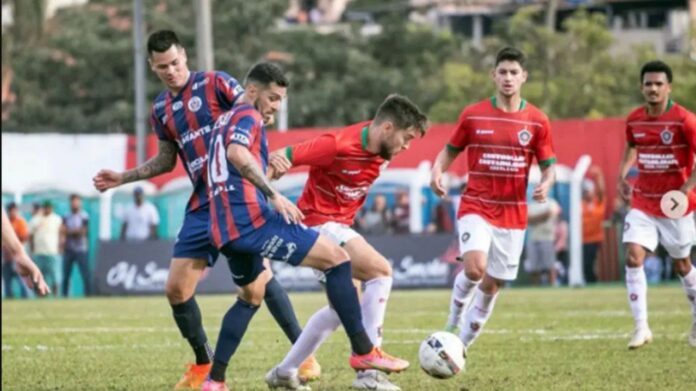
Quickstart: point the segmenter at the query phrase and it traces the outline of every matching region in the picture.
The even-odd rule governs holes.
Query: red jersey
[[[525,229],[527,225],[527,217],[526,192],[531,164],[534,156],[542,167],[553,164],[556,160],[553,148],[549,121],[546,115],[534,106],[522,100],[519,111],[512,113],[505,112],[497,108],[494,97],[468,106],[463,110],[447,147],[451,150],[460,151],[467,149],[467,158],[469,179],[466,190],[462,195],[458,214],[458,218],[466,214],[478,214],[495,227],[510,229]]]
[[[365,202],[368,189],[378,177],[382,169],[386,167],[388,161],[366,150],[367,146],[369,122],[361,122],[347,127],[335,133],[328,133],[311,140],[286,148],[286,155],[293,165],[310,165],[309,177],[297,205],[305,215],[304,223],[309,226],[319,225],[330,221],[348,225],[352,224],[356,214]]]
[[[629,114],[626,121],[626,134],[628,145],[636,148],[639,173],[637,180],[633,189],[631,206],[651,215],[659,217],[666,217],[662,212],[660,206],[661,197],[668,191],[679,189],[687,180],[692,171],[696,149],[696,115],[670,100],[664,113],[656,117],[649,116],[646,107],[639,107]],[[688,194],[689,202],[688,212],[696,209],[696,191],[692,191]]]

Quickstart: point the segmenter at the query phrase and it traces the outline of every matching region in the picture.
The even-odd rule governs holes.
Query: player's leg
[[[634,318],[635,328],[631,339],[628,345],[629,349],[634,349],[652,341],[652,334],[648,325],[647,294],[647,281],[643,265],[646,254],[646,249],[654,251],[658,243],[658,233],[655,221],[637,209],[632,209],[625,218],[623,238],[622,240],[626,247],[626,281],[628,300]]]
[[[476,287],[482,280],[486,267],[486,259],[491,243],[491,226],[478,215],[470,214],[461,217],[457,223],[460,254],[463,255],[459,258],[464,264],[464,269],[457,274],[454,281],[446,330],[452,332],[456,330],[461,320],[462,314],[473,296]]]
[[[228,248],[222,248],[222,252],[228,259],[228,264],[234,281],[241,289],[236,302],[229,309],[224,316],[216,346],[213,365],[210,374],[210,381],[208,387],[214,386],[214,383],[224,383],[228,363],[241,342],[250,322],[264,299],[266,285],[272,276],[271,272],[264,267],[262,256],[235,252]],[[206,389],[206,383],[202,389]]]
[[[62,281],[61,288],[63,297],[68,297],[69,293],[69,288],[70,276],[72,269],[73,264],[75,261],[75,253],[69,250],[64,252],[62,274]]]
[[[512,281],[516,279],[519,267],[520,259],[524,244],[525,231],[520,229],[503,229],[491,227],[491,243],[487,261],[485,265],[485,272],[482,282],[475,291],[472,301],[465,315],[460,337],[464,344],[466,351],[480,334],[491,315],[500,289],[506,281]],[[480,259],[473,259],[477,262],[473,269],[477,273],[471,277],[478,277],[482,263]]]
[[[269,260],[265,259],[263,264],[270,276],[265,287],[265,292],[264,301],[269,310],[276,321],[292,344],[296,342],[302,331],[287,293],[280,283],[274,278]]]
[[[688,338],[688,342],[692,347],[696,347],[696,270],[691,263],[690,259],[691,251],[696,235],[696,225],[694,222],[693,212],[679,219],[660,219],[658,227],[661,242],[674,262],[673,266],[681,281],[692,311],[692,324]]]
[[[91,286],[88,262],[88,252],[76,252],[76,258],[83,283],[84,292],[85,296],[91,296]]]

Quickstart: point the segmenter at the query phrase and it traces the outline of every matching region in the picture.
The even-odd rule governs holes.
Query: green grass
[[[689,308],[680,286],[649,287],[650,322],[655,338],[654,343],[636,351],[627,351],[626,344],[633,325],[623,288],[618,286],[584,290],[514,289],[504,291],[498,299],[494,313],[483,334],[470,350],[466,371],[449,380],[432,380],[418,368],[417,353],[420,341],[432,331],[440,329],[445,323],[449,291],[397,291],[392,294],[385,324],[385,350],[410,360],[413,367],[404,373],[392,376],[393,381],[408,390],[695,390],[694,366],[696,351],[688,346],[685,338],[691,323]],[[193,357],[188,345],[179,335],[164,297],[63,300],[3,301],[2,306],[2,390],[169,390],[183,372],[184,364]],[[232,390],[266,390],[263,378],[266,371],[280,361],[289,348],[289,344],[266,310],[261,308],[228,370],[228,384]],[[354,376],[347,363],[348,342],[340,329],[319,351],[318,357],[323,369],[322,379],[312,384],[314,390],[347,390]],[[226,296],[200,296],[199,300],[209,338],[215,342],[222,316],[234,299]],[[325,303],[324,295],[314,293],[290,295],[302,324]]]

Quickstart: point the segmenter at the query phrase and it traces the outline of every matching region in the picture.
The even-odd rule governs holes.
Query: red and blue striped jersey
[[[227,149],[230,144],[237,144],[248,148],[259,166],[266,172],[268,160],[268,142],[262,116],[254,107],[248,104],[240,104],[220,117],[213,128],[210,143],[211,156],[208,162],[208,197],[210,201],[210,235],[214,244],[219,248],[233,240],[250,233],[264,224],[272,211],[264,194],[242,175],[227,158]]]
[[[188,213],[209,204],[206,188],[208,148],[212,127],[219,116],[232,108],[237,98],[243,93],[243,89],[236,79],[223,72],[217,71],[209,72],[191,72],[188,81],[182,90],[176,96],[166,89],[154,100],[150,121],[150,125],[160,140],[175,141],[178,146],[178,153],[194,188],[186,209]]]

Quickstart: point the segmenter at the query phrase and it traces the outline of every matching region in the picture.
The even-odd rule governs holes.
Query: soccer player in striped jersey
[[[215,245],[227,258],[234,280],[242,289],[237,301],[224,316],[209,379],[202,386],[203,391],[228,390],[224,382],[226,369],[264,295],[263,258],[315,268],[325,273],[328,299],[336,310],[350,340],[353,353],[348,361],[355,370],[377,369],[387,372],[397,372],[408,368],[408,363],[383,353],[374,346],[364,328],[357,293],[352,283],[350,258],[342,248],[326,237],[300,223],[305,216],[294,204],[273,188],[267,177],[268,149],[264,120],[274,115],[287,91],[288,81],[281,69],[270,63],[259,63],[250,70],[245,81],[245,92],[233,109],[219,118],[213,129],[210,146],[211,156],[208,162],[211,237]],[[303,389],[296,375],[288,385],[294,389]]]
[[[208,346],[206,333],[203,328],[200,310],[194,296],[195,289],[206,267],[213,265],[218,256],[217,250],[211,243],[208,233],[209,213],[208,208],[209,202],[206,189],[208,146],[213,125],[221,114],[231,109],[243,91],[242,86],[232,77],[222,71],[198,72],[190,71],[187,65],[187,55],[176,34],[168,30],[161,30],[150,35],[147,46],[149,61],[152,70],[167,88],[153,102],[150,124],[159,139],[159,151],[155,157],[134,169],[119,173],[109,170],[101,170],[94,179],[95,186],[100,192],[127,183],[151,178],[170,171],[175,167],[177,153],[193,185],[193,192],[186,207],[186,214],[175,244],[166,287],[166,294],[172,309],[174,319],[183,337],[187,339],[193,350],[196,358],[174,389],[198,389],[207,376],[211,366],[212,349]],[[301,330],[285,291],[273,277],[268,275],[265,301],[274,317],[292,343],[298,338]],[[265,273],[271,273],[269,268]]]
[[[355,124],[333,133],[327,133],[313,139],[274,152],[271,156],[271,163],[276,179],[293,166],[310,165],[309,177],[297,205],[305,216],[303,223],[324,235],[345,249],[352,261],[352,277],[365,284],[361,305],[365,328],[375,346],[379,348],[382,344],[382,333],[386,307],[392,284],[392,271],[389,262],[359,234],[350,228],[357,213],[365,203],[368,190],[396,154],[408,149],[413,138],[424,136],[428,126],[426,116],[408,98],[398,95],[390,95],[379,107],[373,120]],[[310,318],[302,334],[280,365],[267,374],[266,382],[271,386],[281,386],[296,373],[302,362],[316,350],[340,324],[340,319],[334,310],[327,306],[321,309]],[[375,370],[358,371],[353,385],[354,389],[398,391],[399,387],[390,382],[386,376]]]
[[[627,202],[630,198],[631,209],[625,218],[623,240],[626,246],[626,281],[629,303],[635,322],[635,329],[628,345],[628,349],[635,349],[652,341],[652,333],[648,325],[647,300],[647,283],[643,265],[646,255],[646,250],[655,251],[659,241],[674,261],[674,268],[681,280],[692,311],[693,321],[688,341],[692,347],[696,347],[696,271],[689,259],[692,247],[696,241],[696,227],[693,214],[696,204],[694,157],[696,150],[696,115],[670,99],[672,79],[672,71],[668,65],[660,61],[653,61],[645,64],[640,71],[641,90],[646,103],[630,113],[626,121],[626,134],[627,142],[620,168],[618,187],[619,193]],[[670,190],[678,190],[688,196],[687,214],[680,218],[672,219],[664,215],[660,206],[661,197]],[[630,168],[637,161],[639,173],[632,192],[625,178]]]
[[[441,183],[442,174],[462,151],[467,150],[468,186],[461,196],[458,218],[459,247],[465,270],[456,276],[451,301],[447,329],[454,330],[460,322],[462,311],[466,308],[459,336],[467,349],[474,342],[491,315],[498,292],[505,283],[516,279],[527,225],[526,189],[532,163],[535,157],[542,171],[541,181],[534,190],[533,199],[544,203],[555,178],[554,164],[555,160],[549,121],[546,115],[521,97],[520,90],[528,75],[524,67],[525,55],[515,48],[505,48],[497,54],[492,76],[497,89],[494,96],[468,106],[462,111],[450,141],[438,156],[432,170],[431,189],[442,198],[448,193]]]

